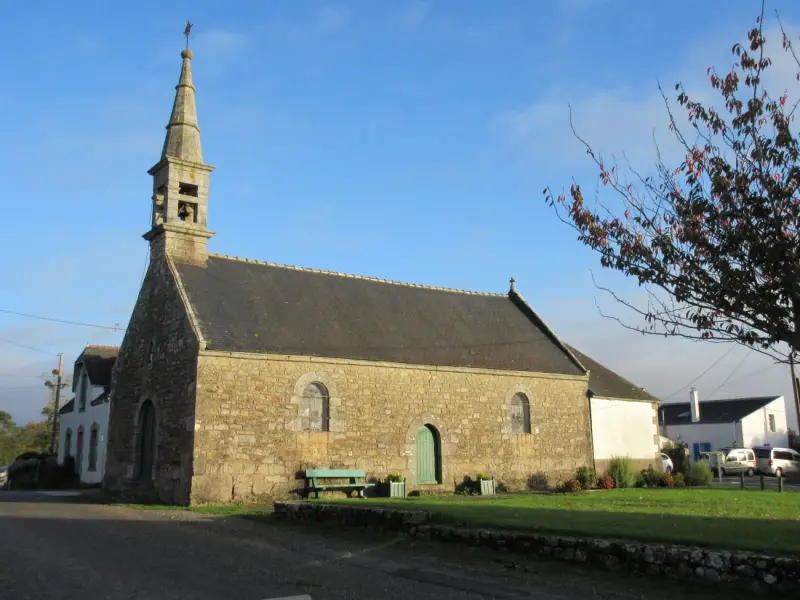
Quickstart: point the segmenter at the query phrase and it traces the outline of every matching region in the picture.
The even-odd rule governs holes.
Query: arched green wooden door
[[[418,484],[437,484],[437,470],[436,441],[432,430],[427,426],[422,426],[418,431],[416,437],[417,475],[416,479]]]

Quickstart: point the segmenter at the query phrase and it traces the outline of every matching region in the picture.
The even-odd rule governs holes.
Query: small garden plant
[[[597,479],[594,471],[591,467],[583,466],[577,469],[575,475],[574,479],[578,481],[583,489],[586,490],[593,488],[597,481]]]
[[[571,479],[566,481],[557,488],[557,491],[564,493],[577,493],[583,491],[583,487],[580,481],[576,479]]]
[[[610,462],[606,473],[613,479],[616,488],[628,488],[632,487],[636,484],[637,476],[632,460],[628,457],[613,457]]]
[[[713,479],[713,474],[709,465],[704,461],[696,461],[691,466],[685,478],[687,486],[709,486]]]
[[[386,478],[386,481],[391,482],[404,482],[406,478],[402,475],[398,473],[389,473]]]
[[[597,485],[599,489],[608,489],[606,490],[614,489],[615,485],[612,477],[606,474],[599,477],[597,481]]]

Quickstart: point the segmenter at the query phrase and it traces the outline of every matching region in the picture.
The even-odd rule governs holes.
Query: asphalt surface
[[[716,476],[711,485],[725,487],[740,487],[741,483],[739,475],[724,476],[720,481]],[[755,475],[750,477],[746,476],[744,478],[745,487],[748,489],[760,489],[760,476]],[[778,491],[778,478],[765,475],[764,481],[765,485],[765,490]],[[795,492],[800,491],[800,484],[791,484],[784,482],[784,492]]]
[[[159,511],[93,504],[82,504],[51,496],[19,492],[0,492],[0,598],[19,600],[190,600],[256,600],[302,597],[318,600],[339,599],[420,599],[534,598],[544,600],[569,600],[600,597],[605,600],[713,597],[701,589],[679,589],[657,582],[549,562],[526,562],[518,557],[490,551],[348,531],[331,526],[322,527],[204,516],[183,511]]]

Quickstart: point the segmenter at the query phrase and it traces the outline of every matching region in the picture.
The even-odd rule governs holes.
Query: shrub
[[[636,475],[635,484],[633,485],[637,488],[642,488],[646,487],[646,483],[644,474],[645,473],[641,472]]]
[[[582,484],[576,479],[572,479],[565,481],[560,487],[559,485],[558,491],[565,493],[575,493],[579,492],[583,490]]]
[[[486,480],[490,480],[491,478],[487,475],[485,473],[479,472],[476,476],[476,480],[479,481]]]
[[[671,488],[675,486],[675,477],[670,473],[662,473],[659,484],[660,487],[664,487]],[[679,475],[683,475],[679,473]]]
[[[642,470],[641,474],[645,484],[649,487],[658,487],[661,483],[662,478],[661,477],[662,473],[654,469],[651,464],[647,469]]]
[[[615,487],[613,478],[608,475],[604,475],[599,477],[597,481],[598,488],[603,489],[612,489]]]
[[[455,486],[455,493],[458,495],[474,495],[479,493],[480,485],[475,481],[468,475],[465,475],[463,481]]]
[[[398,473],[389,473],[386,478],[386,481],[391,482],[401,482],[405,481],[405,477]]]
[[[688,466],[687,450],[682,447],[673,447],[675,448],[670,448],[664,451],[669,457],[672,460],[674,473],[686,473]]]
[[[632,460],[628,457],[613,457],[610,462],[607,473],[614,481],[616,488],[629,488],[634,486],[636,482],[636,474]]]
[[[677,473],[673,475],[673,484],[675,488],[683,488],[686,486],[685,477],[683,473]]]
[[[577,468],[575,478],[581,485],[583,489],[590,489],[595,486],[597,479],[594,470],[590,467],[585,466]]]
[[[685,477],[686,484],[690,486],[709,486],[713,479],[713,474],[709,465],[704,461],[697,461],[693,463]]]

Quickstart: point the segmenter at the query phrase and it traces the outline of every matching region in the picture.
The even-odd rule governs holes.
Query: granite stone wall
[[[112,377],[112,394],[110,407],[107,458],[104,486],[110,492],[157,498],[161,501],[178,504],[189,504],[191,486],[195,383],[198,343],[181,300],[179,287],[163,251],[163,245],[151,244],[151,261],[121,347]],[[154,404],[156,417],[154,465],[152,471],[141,478],[137,476],[137,439],[140,434],[138,421],[140,407],[148,399]]]
[[[576,563],[584,566],[618,572],[635,572],[649,577],[683,581],[692,580],[724,589],[746,589],[767,595],[783,594],[795,598],[800,590],[800,559],[759,553],[719,550],[668,544],[646,543],[613,539],[589,538],[460,527],[432,524],[428,511],[365,507],[341,503],[333,505],[316,502],[275,502],[276,517],[294,521],[329,522],[343,526],[365,528],[372,532],[405,534],[415,538],[487,548],[548,559]]]
[[[391,471],[405,475],[410,489],[431,492],[452,490],[466,475],[490,474],[510,487],[557,482],[570,477],[577,467],[592,464],[586,377],[411,366],[317,358],[232,354],[202,351],[198,361],[194,448],[194,475],[191,494],[192,503],[246,501],[285,496],[303,483],[295,478],[303,469],[315,467],[364,468],[368,476],[381,478]],[[441,484],[417,485],[415,442],[417,430],[426,424],[435,427],[441,439]],[[330,419],[328,432],[303,431],[299,405],[305,386],[313,381],[323,384],[329,392]],[[510,402],[516,392],[524,392],[530,400],[531,434],[512,434]]]

